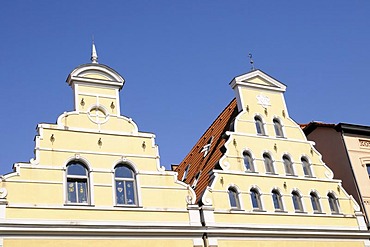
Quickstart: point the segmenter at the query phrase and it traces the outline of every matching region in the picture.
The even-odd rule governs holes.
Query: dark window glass
[[[319,204],[319,199],[316,193],[312,192],[311,191],[310,195],[312,207],[314,212],[319,212],[320,214],[321,210],[320,203]]]
[[[274,125],[275,133],[277,137],[283,137],[283,133],[282,126],[279,120],[278,119],[274,119],[273,121]]]
[[[250,191],[252,204],[253,209],[262,209],[262,206],[259,192],[255,189],[251,189]]]
[[[250,153],[246,151],[244,151],[243,154],[244,163],[245,169],[248,171],[252,171],[253,173],[254,169],[253,160]]]
[[[339,209],[338,200],[333,194],[329,193],[328,196],[328,200],[330,208],[332,213],[339,213]]]
[[[240,208],[240,205],[238,196],[237,192],[235,188],[229,188],[228,192],[230,204],[231,208]]]
[[[272,192],[272,197],[275,210],[277,210],[282,211],[283,209],[282,199],[280,193],[278,191],[274,190]]]
[[[304,173],[305,176],[312,177],[311,165],[305,157],[302,157],[301,160]]]
[[[260,117],[256,116],[255,118],[255,122],[257,134],[264,135],[265,135],[265,132],[264,128],[263,123]]]
[[[293,164],[288,156],[284,155],[283,157],[283,161],[285,169],[286,174],[289,175],[294,175],[293,166]]]
[[[299,192],[294,191],[292,194],[292,198],[295,211],[300,212],[304,211],[303,210],[303,207],[301,198],[299,194],[297,193]]]
[[[266,153],[263,155],[265,167],[266,173],[274,173],[274,169],[272,160],[269,154]]]

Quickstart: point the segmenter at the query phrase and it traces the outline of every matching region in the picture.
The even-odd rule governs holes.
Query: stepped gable
[[[192,186],[196,178],[196,176],[200,171],[200,175],[194,188],[197,198],[197,204],[201,201],[202,194],[211,181],[212,171],[217,165],[224,152],[223,147],[228,138],[222,135],[230,129],[230,125],[238,113],[237,100],[234,98],[209,127],[179,165],[176,170],[178,173],[178,179]],[[184,179],[184,174],[189,164],[189,168],[186,176]],[[210,144],[209,148],[206,152],[205,147]]]

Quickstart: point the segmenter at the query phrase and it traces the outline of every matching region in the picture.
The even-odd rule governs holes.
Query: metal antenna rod
[[[249,55],[248,55],[250,60],[251,68],[251,70],[255,70],[253,58],[252,60],[252,55],[250,52]]]

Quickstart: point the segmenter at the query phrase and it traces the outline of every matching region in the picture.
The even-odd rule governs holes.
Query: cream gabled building
[[[154,134],[141,132],[133,120],[121,115],[119,93],[125,81],[118,73],[109,67],[98,63],[96,51],[93,44],[91,63],[82,65],[74,69],[67,78],[67,84],[73,88],[75,107],[74,111],[63,113],[57,120],[56,124],[38,124],[38,134],[35,139],[35,158],[28,163],[18,163],[14,165],[14,172],[1,176],[0,187],[0,246],[8,247],[23,246],[55,246],[203,246],[203,241],[198,206],[194,205],[196,198],[193,190],[184,183],[178,180],[175,172],[166,170],[160,164],[158,149]]]
[[[369,233],[359,206],[356,202],[343,188],[340,180],[333,179],[333,173],[323,162],[320,154],[314,147],[313,143],[307,140],[299,125],[290,118],[284,97],[286,86],[260,70],[255,70],[232,79],[230,85],[235,92],[236,97],[214,121],[177,168],[178,178],[191,186],[196,192],[198,204],[201,208],[202,222],[207,228],[205,235],[209,246],[272,246],[276,247],[303,246],[327,247],[332,246],[369,246]]]

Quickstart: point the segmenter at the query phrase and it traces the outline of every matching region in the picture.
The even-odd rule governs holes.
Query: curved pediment
[[[71,72],[66,80],[68,84],[72,86],[75,82],[81,82],[93,84],[98,84],[101,86],[114,86],[119,87],[120,90],[123,86],[125,81],[123,77],[110,67],[100,64],[93,63],[81,65],[76,68]]]

